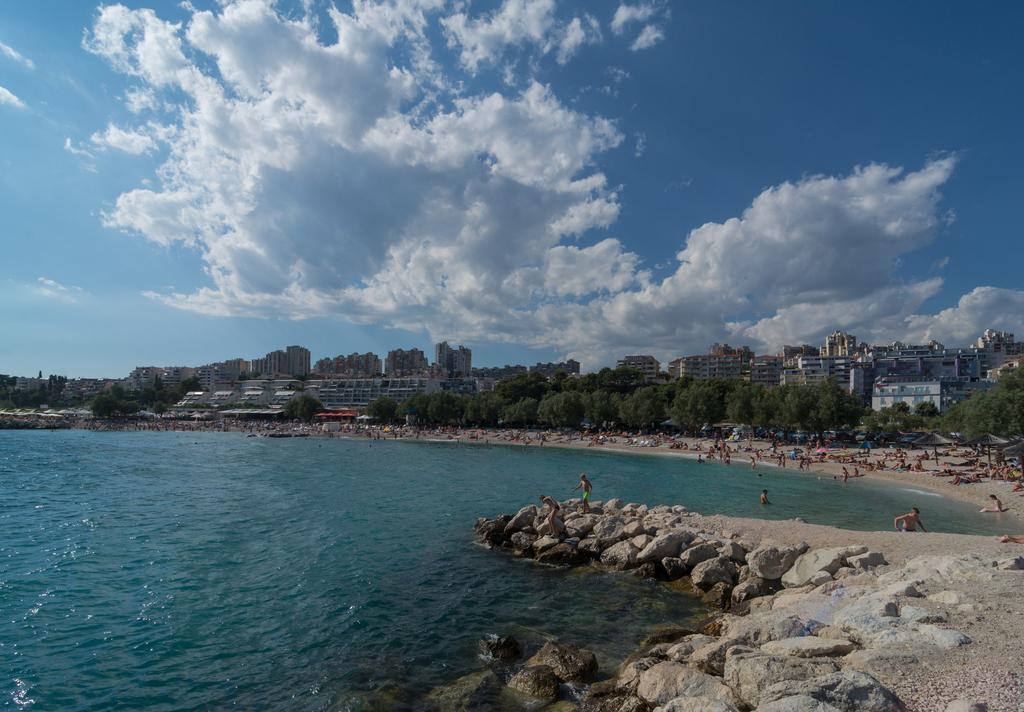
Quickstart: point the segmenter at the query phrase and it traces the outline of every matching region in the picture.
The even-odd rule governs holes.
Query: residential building
[[[413,348],[408,350],[396,349],[388,352],[385,362],[385,371],[388,377],[400,377],[416,375],[426,372],[430,366],[428,360],[423,350]]]
[[[780,385],[782,376],[784,360],[781,356],[755,356],[750,362],[749,380],[752,384],[767,387],[774,387]]]
[[[669,378],[676,378],[689,377],[698,380],[740,378],[749,365],[750,361],[738,355],[729,355],[720,353],[721,355],[710,354],[686,356],[675,359],[668,364]]]
[[[824,356],[798,356],[794,365],[784,367],[780,381],[781,385],[802,385],[815,386],[830,378],[835,380],[841,387],[848,390],[850,382],[850,370],[853,362],[851,358],[843,356],[828,357]]]
[[[402,377],[398,378],[385,377],[381,378],[324,380],[319,387],[319,397],[325,408],[335,409],[346,408],[364,408],[379,397],[387,397],[400,402],[418,393],[430,393],[441,389],[443,381],[421,377]]]
[[[47,385],[48,385],[48,379],[33,377],[17,377],[15,381],[14,391],[35,391]]]
[[[1005,361],[999,366],[989,370],[989,379],[996,382],[1007,375],[1012,372],[1019,371],[1024,365],[1024,358],[1020,357],[1016,357]]]
[[[162,372],[162,368],[154,366],[139,366],[132,370],[124,383],[125,387],[129,390],[138,391],[155,385],[156,380]]]
[[[320,359],[313,370],[318,374],[351,377],[376,377],[383,374],[383,365],[381,359],[371,351],[363,354],[353,353],[347,356],[337,356],[333,358]]]
[[[802,356],[820,356],[820,349],[811,345],[804,344],[798,346],[784,345],[781,354],[786,365],[791,365],[795,363],[795,359]]]
[[[714,343],[709,350],[709,354],[713,356],[733,356],[738,357],[746,363],[754,358],[754,352],[747,346],[733,347],[726,343],[724,344]]]
[[[310,372],[310,351],[303,347],[294,345],[288,347],[284,350],[279,350],[268,353],[265,357],[251,360],[251,371],[263,376],[286,375],[298,377],[303,376],[308,376]]]
[[[942,378],[924,379],[911,376],[892,376],[880,378],[874,383],[871,402],[872,409],[876,411],[891,407],[898,403],[904,403],[913,410],[919,403],[930,402],[941,412],[969,397],[974,393],[991,387],[993,383],[985,381],[973,381],[967,378]]]
[[[470,377],[472,370],[472,353],[470,349],[460,345],[454,349],[445,341],[435,345],[435,364],[451,378]]]
[[[472,368],[472,376],[477,378],[490,379],[496,381],[508,379],[529,372],[530,369],[524,365],[506,365],[502,367],[476,367]]]
[[[819,355],[829,357],[853,357],[858,351],[856,337],[843,331],[837,330],[827,336]]]
[[[653,355],[628,355],[619,359],[616,364],[617,368],[628,368],[640,371],[644,375],[646,382],[654,382],[661,378],[660,362]]]
[[[540,373],[550,378],[554,376],[559,372],[562,372],[569,376],[578,376],[580,373],[580,363],[572,358],[565,361],[557,363],[538,363],[528,369],[532,372]]]

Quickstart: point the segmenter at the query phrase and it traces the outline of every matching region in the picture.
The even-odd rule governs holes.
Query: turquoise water
[[[655,623],[683,622],[697,610],[693,602],[659,584],[619,574],[545,569],[475,546],[471,530],[475,517],[513,510],[544,493],[568,497],[580,469],[589,471],[597,498],[684,504],[702,512],[793,517],[857,528],[888,528],[893,514],[917,503],[927,523],[942,531],[994,532],[1000,527],[965,505],[879,483],[847,484],[787,472],[702,465],[677,459],[502,447],[309,439],[273,440],[232,434],[44,432],[0,432],[0,678],[5,704],[42,710],[87,709],[358,709],[379,694],[398,705],[423,689],[476,669],[475,642],[486,633],[511,633],[531,641],[549,635],[595,648],[604,667],[615,665]],[[766,486],[776,504],[763,512],[755,495]]]

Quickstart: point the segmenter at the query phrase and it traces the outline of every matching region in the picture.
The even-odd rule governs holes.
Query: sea
[[[479,547],[471,531],[476,518],[514,511],[546,494],[567,499],[583,470],[594,484],[594,498],[686,506],[701,513],[803,520],[861,530],[890,529],[893,516],[917,505],[927,526],[936,531],[996,534],[1002,526],[968,505],[898,484],[861,480],[846,483],[797,471],[704,464],[687,459],[520,446],[315,438],[269,439],[234,433],[62,431],[0,431],[0,705],[37,710],[355,710],[412,708],[425,691],[483,667],[476,645],[486,635],[514,635],[529,646],[553,638],[591,648],[608,672],[655,626],[688,623],[704,612],[698,602],[666,584],[588,568],[565,570],[544,567]],[[768,488],[772,506],[758,504],[760,490]]]

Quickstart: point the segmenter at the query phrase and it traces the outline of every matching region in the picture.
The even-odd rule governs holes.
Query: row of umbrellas
[[[913,442],[913,446],[932,447],[937,451],[938,446],[961,444],[967,446],[982,447],[986,448],[990,464],[992,447],[1001,448],[1004,456],[1024,456],[1024,440],[1013,444],[1010,440],[991,434],[985,434],[967,441],[960,443],[937,433],[927,433]]]

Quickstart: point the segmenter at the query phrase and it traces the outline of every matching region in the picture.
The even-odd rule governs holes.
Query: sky
[[[0,373],[117,377],[138,365],[197,365],[303,343],[314,357],[454,342],[472,347],[476,366],[576,358],[590,371],[629,353],[652,353],[664,361],[723,341],[771,354],[787,343],[815,343],[837,328],[870,343],[938,341],[966,346],[988,327],[1024,333],[1024,249],[1018,212],[1023,204],[1024,6],[1017,3],[889,2],[609,2],[412,0],[57,3],[14,0],[0,4]]]

